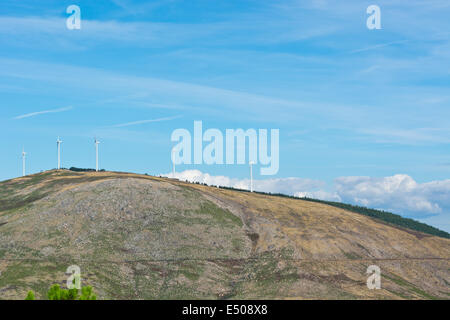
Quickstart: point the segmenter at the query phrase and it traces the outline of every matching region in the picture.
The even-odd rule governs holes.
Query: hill
[[[422,232],[430,235],[434,235],[445,238],[450,239],[450,235],[449,233],[434,227],[410,218],[405,218],[397,214],[381,210],[380,210],[338,202],[322,200],[305,197],[301,198],[289,195],[276,193],[270,193],[255,191],[258,194],[280,197],[284,197],[292,199],[300,199],[306,201],[321,203],[358,213],[374,218],[398,227],[404,227],[408,229]],[[249,190],[239,189],[227,187],[220,187],[241,192],[250,192]]]
[[[318,202],[230,190],[135,174],[106,172],[77,172],[62,170],[42,173],[0,183],[0,299],[24,299],[28,290],[33,289],[38,297],[45,297],[46,290],[54,283],[65,284],[67,266],[76,265],[81,267],[83,284],[94,286],[100,299],[256,299],[264,298],[287,299],[448,299],[450,295],[450,240],[392,224],[342,208]],[[369,291],[366,284],[368,265],[379,265],[382,273],[382,289]]]

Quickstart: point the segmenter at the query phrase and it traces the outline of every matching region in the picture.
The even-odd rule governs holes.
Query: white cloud
[[[254,121],[273,121],[274,117],[279,121],[290,121],[294,119],[304,119],[308,116],[315,117],[326,117],[335,122],[343,123],[349,119],[348,113],[354,115],[358,114],[357,108],[331,104],[313,103],[291,99],[285,99],[257,94],[250,92],[232,90],[186,82],[168,80],[157,78],[132,76],[91,68],[49,63],[38,63],[32,61],[0,58],[0,76],[4,76],[27,81],[32,81],[34,90],[43,84],[48,85],[55,83],[67,87],[71,90],[80,90],[86,96],[91,94],[95,97],[100,97],[106,94],[123,96],[141,94],[146,102],[151,99],[161,106],[169,106],[193,112],[227,118],[235,119],[235,112],[239,112],[241,119],[250,119]],[[152,102],[148,107],[154,108],[155,106]],[[29,70],[35,70],[31,74]]]
[[[335,32],[336,27],[327,25],[317,25],[306,28],[304,23],[296,19],[271,19],[271,28],[265,28],[261,22],[268,18],[263,15],[238,15],[216,22],[190,23],[182,23],[135,21],[107,20],[93,20],[82,18],[82,32],[64,42],[58,37],[56,42],[51,36],[67,35],[66,18],[27,16],[23,17],[9,16],[0,16],[0,34],[9,37],[20,35],[26,37],[29,41],[28,45],[34,45],[42,42],[46,45],[54,44],[54,48],[73,48],[75,44],[79,43],[83,46],[95,45],[100,42],[112,40],[134,45],[156,47],[179,45],[184,42],[201,43],[211,45],[237,44],[241,43],[250,44],[272,44],[294,42],[324,36]],[[250,33],[251,37],[247,37]]]
[[[277,178],[261,180],[254,180],[254,190],[257,191],[273,193],[281,193],[291,195],[304,190],[314,190],[325,186],[324,182],[316,180],[290,177],[291,178]],[[250,179],[241,179],[231,178],[224,176],[213,176],[207,173],[203,173],[198,170],[187,170],[182,172],[171,173],[161,175],[166,177],[178,179],[184,181],[203,183],[215,186],[217,185],[226,187],[230,187],[247,190],[250,190]]]
[[[427,183],[418,183],[409,176],[403,174],[400,174],[389,177],[376,178],[366,177],[343,177],[335,179],[335,190],[340,195],[344,202],[349,202],[371,207],[389,209],[395,212],[409,213],[414,216],[421,216],[441,213],[446,209],[450,209],[450,180],[435,181]]]
[[[317,190],[319,191],[314,191],[310,192],[306,191],[307,192],[296,192],[295,191],[294,196],[302,198],[306,197],[309,198],[331,201],[341,202],[342,200],[340,196],[335,192],[329,192],[322,190]]]

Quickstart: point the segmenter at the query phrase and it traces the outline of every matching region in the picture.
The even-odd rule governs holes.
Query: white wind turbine
[[[249,162],[250,168],[250,192],[253,192],[253,165],[256,164],[252,161]]]
[[[58,158],[58,164],[57,169],[60,170],[61,168],[61,145],[63,141],[58,137],[57,142]]]
[[[99,147],[100,141],[97,140],[97,138],[95,138],[96,155],[96,172],[100,171],[99,170]]]
[[[22,176],[25,176],[26,174],[26,154],[27,154],[24,150],[23,148],[22,155],[22,160],[23,164],[22,162],[23,165],[22,170],[23,168],[22,172]]]

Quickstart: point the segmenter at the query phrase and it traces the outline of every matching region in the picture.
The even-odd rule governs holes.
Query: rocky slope
[[[323,204],[293,199],[221,189],[154,177],[123,173],[78,173],[67,171],[50,171],[0,183],[0,299],[23,299],[29,289],[35,290],[38,297],[45,297],[45,292],[54,283],[65,284],[67,266],[77,265],[81,268],[83,285],[92,285],[101,299],[274,299],[448,299],[450,295],[450,240],[388,225],[368,217]],[[382,275],[381,290],[368,290],[366,269],[371,265],[379,265]]]

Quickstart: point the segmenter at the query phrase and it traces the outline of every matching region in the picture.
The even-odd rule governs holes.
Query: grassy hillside
[[[35,290],[37,297],[44,297],[47,290],[54,283],[65,284],[67,267],[75,264],[81,267],[83,285],[93,285],[100,299],[299,299],[405,299],[420,299],[449,298],[450,240],[387,224],[376,219],[323,203],[222,189],[136,174],[104,172],[74,172],[61,170],[0,182],[0,299],[23,299],[29,289]],[[383,277],[381,290],[368,290],[366,284],[368,265],[380,265]]]
[[[450,234],[444,231],[429,225],[420,222],[410,218],[406,218],[399,215],[395,214],[385,211],[367,208],[366,207],[358,206],[337,202],[325,201],[314,199],[304,198],[304,200],[322,203],[326,204],[361,214],[378,219],[385,222],[402,227],[409,228],[407,229],[416,230],[428,234],[450,239]]]
[[[390,224],[422,232],[428,234],[450,239],[450,235],[449,233],[434,227],[410,218],[406,218],[396,214],[381,210],[366,208],[368,207],[359,206],[337,202],[308,198],[307,197],[301,198],[296,197],[283,194],[277,194],[261,192],[254,192],[263,195],[269,195],[279,197],[284,197],[294,199],[298,199],[325,204],[357,213],[381,220]],[[221,188],[243,192],[250,192],[247,190],[237,189],[233,188],[221,187]]]

